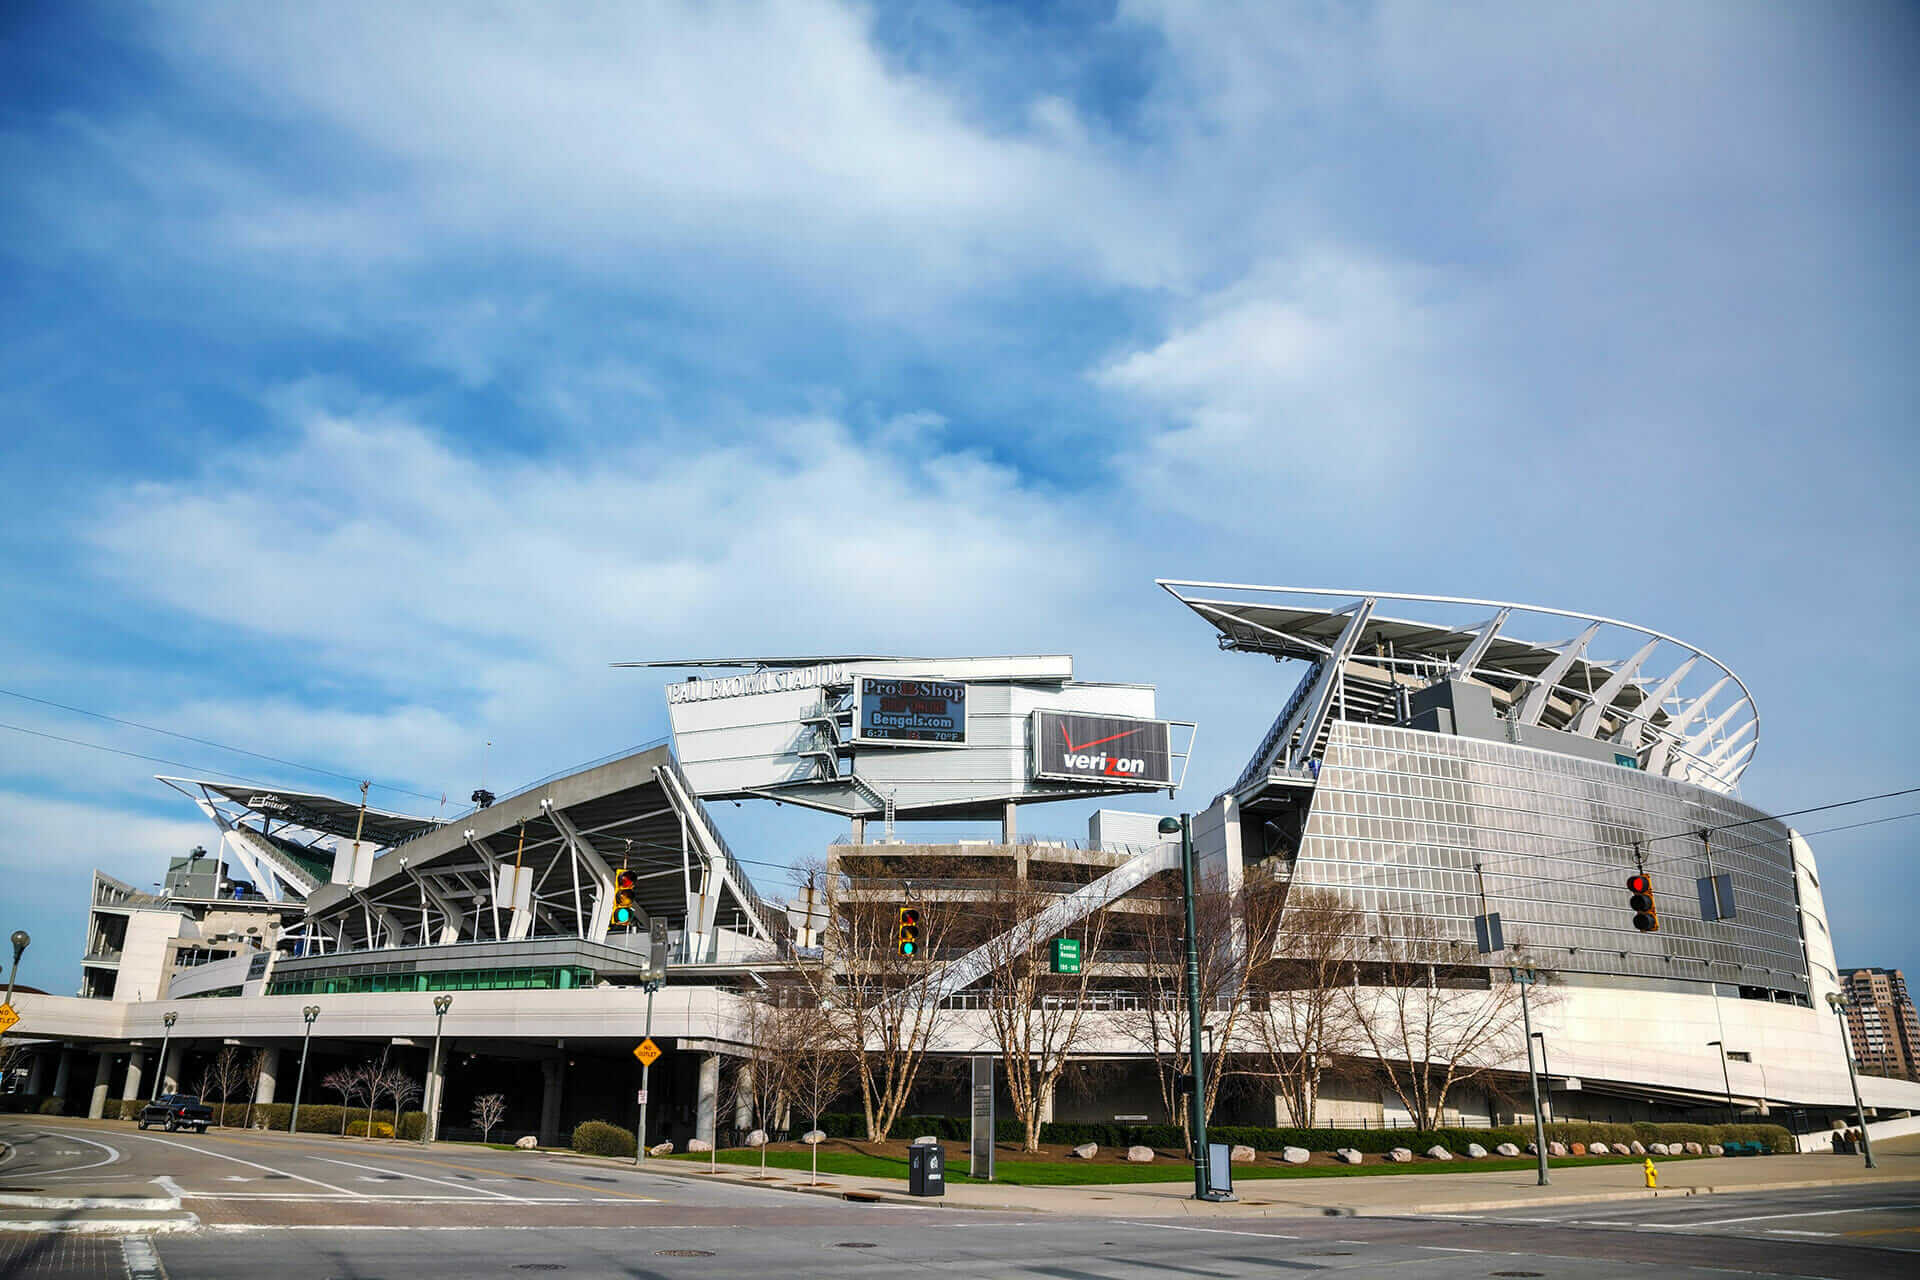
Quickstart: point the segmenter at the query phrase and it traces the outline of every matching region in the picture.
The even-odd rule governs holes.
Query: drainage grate
[[[1545,1273],[1527,1270],[1510,1270],[1488,1273],[1494,1277],[1519,1277],[1534,1278],[1543,1277]]]
[[[1303,1256],[1321,1257],[1332,1256],[1352,1256],[1352,1251],[1348,1250],[1318,1250],[1314,1251],[1306,1251]]]
[[[528,1263],[514,1265],[509,1269],[518,1271],[552,1272],[563,1271],[567,1269],[564,1264],[550,1263]]]
[[[617,1180],[611,1177],[591,1175],[583,1175],[583,1181],[599,1183],[615,1183]]]
[[[877,1247],[873,1242],[839,1242],[834,1247],[854,1249],[869,1249]]]
[[[665,1257],[679,1257],[683,1258],[700,1257],[710,1257],[715,1256],[713,1251],[694,1249],[672,1249],[655,1251],[654,1256]]]

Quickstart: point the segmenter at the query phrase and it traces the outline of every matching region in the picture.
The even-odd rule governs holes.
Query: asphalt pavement
[[[549,1154],[258,1133],[138,1134],[131,1126],[31,1117],[0,1117],[0,1220],[0,1277],[114,1277],[118,1280],[306,1280],[548,1275],[563,1277],[881,1277],[913,1272],[1073,1280],[1128,1280],[1148,1276],[1235,1277],[1321,1271],[1439,1278],[1535,1274],[1573,1280],[1630,1277],[1821,1276],[1844,1280],[1920,1272],[1920,1183],[1882,1181],[1851,1186],[1438,1215],[1339,1217],[1236,1217],[1132,1219],[861,1203],[792,1191],[793,1174],[771,1185],[656,1174],[621,1164]]]

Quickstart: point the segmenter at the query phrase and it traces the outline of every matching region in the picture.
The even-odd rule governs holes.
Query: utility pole
[[[1177,819],[1163,818],[1158,827],[1162,834],[1170,835],[1177,831],[1181,839],[1186,935],[1186,990],[1189,1018],[1189,1055],[1192,1080],[1189,1108],[1195,1192],[1193,1199],[1205,1201],[1226,1201],[1234,1198],[1229,1190],[1214,1191],[1210,1185],[1206,1131],[1205,1080],[1202,1040],[1204,1025],[1200,999],[1195,893],[1195,874],[1190,815],[1183,814]]]
[[[1528,1062],[1528,1070],[1533,1103],[1538,1186],[1551,1185],[1538,1076],[1535,1069],[1533,1050],[1533,1034],[1530,1017],[1529,989],[1537,977],[1536,967],[1532,959],[1522,959],[1508,969],[1512,980],[1520,986]]]

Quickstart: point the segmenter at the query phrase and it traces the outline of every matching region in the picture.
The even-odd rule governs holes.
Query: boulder
[[[1512,1158],[1521,1155],[1521,1150],[1517,1145],[1509,1142],[1496,1145],[1495,1153],[1503,1157]]]
[[[1150,1147],[1136,1145],[1129,1147],[1126,1157],[1127,1161],[1133,1163],[1151,1163],[1154,1158],[1154,1152]]]
[[[1425,1153],[1428,1158],[1443,1161],[1450,1161],[1454,1159],[1453,1153],[1443,1146],[1437,1144],[1427,1149]]]
[[[1687,1142],[1683,1144],[1685,1154],[1696,1156],[1703,1154],[1704,1149],[1701,1143],[1695,1142]]]
[[[675,1148],[673,1142],[669,1140],[657,1144],[649,1149],[649,1155],[659,1157],[672,1154]]]
[[[1718,1144],[1708,1144],[1705,1149],[1708,1155],[1717,1157],[1724,1155],[1724,1148]]]
[[[1590,1155],[1598,1155],[1602,1156],[1610,1154],[1610,1149],[1608,1144],[1604,1142],[1594,1142],[1588,1146],[1587,1150]]]
[[[1568,1151],[1566,1147],[1563,1143],[1556,1141],[1550,1141],[1548,1144],[1548,1153],[1550,1157],[1557,1158],[1567,1157]]]
[[[1467,1149],[1466,1153],[1467,1158],[1474,1159],[1478,1159],[1485,1158],[1488,1154],[1487,1149],[1477,1143],[1469,1143]]]
[[[1231,1147],[1229,1160],[1233,1163],[1253,1163],[1257,1157],[1257,1153],[1253,1147],[1242,1144],[1236,1144]]]
[[[1335,1157],[1344,1163],[1351,1165],[1360,1165],[1363,1161],[1363,1154],[1355,1148],[1340,1148],[1335,1153]]]
[[[1665,1156],[1669,1154],[1669,1148],[1667,1144],[1660,1142],[1655,1142],[1648,1145],[1648,1154]]]
[[[821,1130],[816,1129],[808,1131],[802,1135],[800,1140],[807,1145],[819,1145],[827,1139],[827,1135]]]
[[[1584,1156],[1588,1154],[1589,1148],[1583,1143],[1575,1141],[1571,1144],[1570,1149],[1571,1154],[1575,1156]]]
[[[937,1136],[931,1135],[923,1135],[916,1138],[912,1141],[911,1145],[916,1147],[933,1146],[938,1146],[941,1140]]]
[[[1386,1157],[1388,1161],[1396,1163],[1410,1163],[1414,1156],[1410,1149],[1402,1147],[1396,1147],[1391,1150]]]
[[[712,1152],[714,1148],[711,1142],[696,1137],[688,1140],[686,1150],[691,1153],[707,1153]]]
[[[1639,1156],[1643,1156],[1647,1154],[1647,1149],[1640,1141],[1636,1140],[1629,1143],[1629,1150],[1632,1155]]]
[[[1281,1158],[1285,1163],[1297,1165],[1306,1164],[1310,1158],[1310,1153],[1307,1149],[1294,1146],[1285,1146],[1281,1154]]]
[[[767,1145],[769,1138],[767,1133],[762,1129],[755,1129],[747,1134],[744,1140],[746,1146],[755,1148]]]
[[[1097,1156],[1099,1148],[1096,1143],[1088,1142],[1074,1147],[1071,1154],[1076,1158],[1084,1160],[1092,1160]]]
[[[533,1135],[526,1135],[515,1141],[516,1148],[524,1150],[532,1150],[538,1147],[538,1139]]]

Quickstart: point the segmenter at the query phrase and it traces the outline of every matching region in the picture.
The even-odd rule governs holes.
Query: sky
[[[22,982],[75,990],[93,867],[144,886],[213,827],[153,774],[211,772],[343,792],[369,777],[376,806],[427,814],[662,735],[662,675],[610,662],[754,653],[1073,654],[1081,678],[1157,683],[1161,713],[1201,725],[1182,808],[1201,808],[1235,776],[1298,672],[1229,652],[1152,582],[1163,577],[1487,596],[1621,617],[1679,636],[1725,660],[1755,693],[1763,728],[1743,798],[1776,812],[1920,785],[1914,677],[1920,219],[1920,13],[1900,3],[1290,4],[1059,3],[100,4],[10,3],[0,15],[0,594],[0,928],[34,931]],[[1841,962],[1920,968],[1914,819],[1814,836]],[[771,890],[839,824],[726,805],[720,821]],[[1920,810],[1911,797],[1808,819],[1809,830]],[[1081,834],[1083,813],[1028,810],[1026,828]],[[175,739],[47,705],[49,701],[206,740]]]

